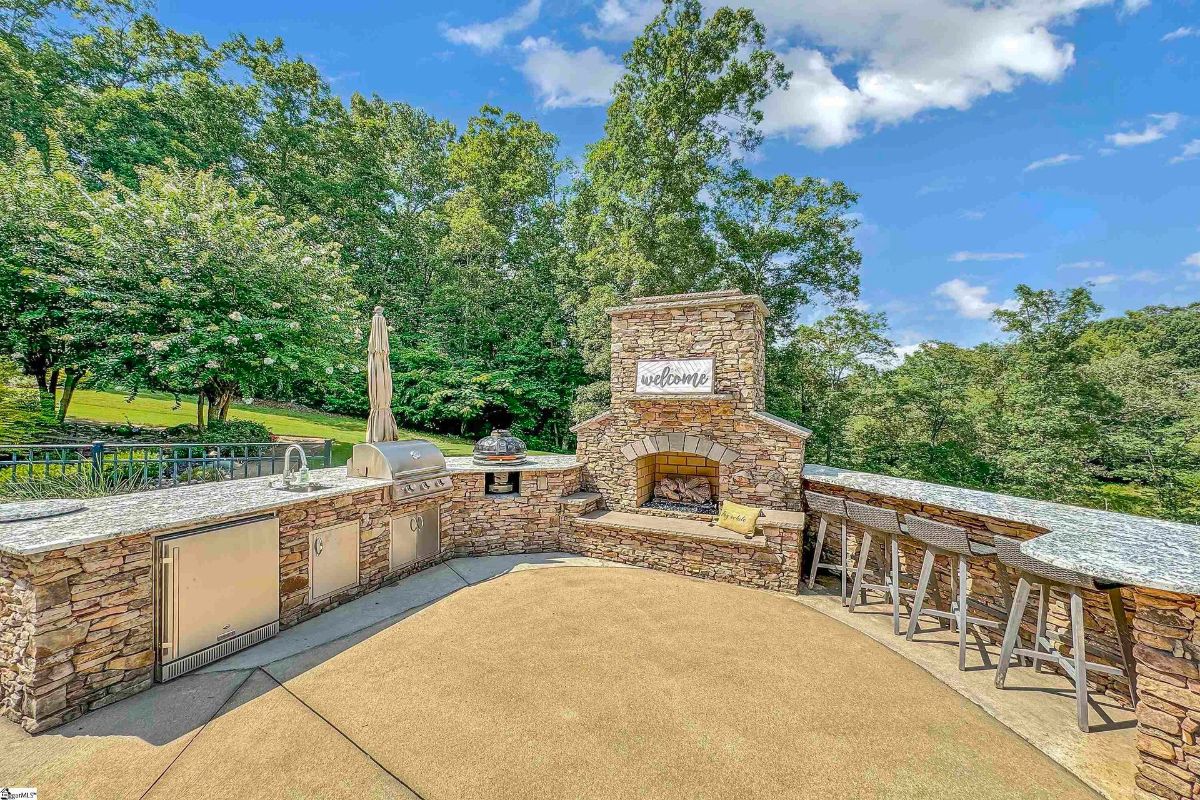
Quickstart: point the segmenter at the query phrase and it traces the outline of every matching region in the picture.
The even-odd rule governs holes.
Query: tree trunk
[[[233,388],[222,392],[219,397],[218,410],[218,419],[222,422],[227,421],[228,413],[234,393]]]
[[[196,411],[196,420],[198,432],[203,432],[205,428],[205,418],[204,413],[205,395],[203,391],[202,391],[197,394]]]
[[[57,419],[60,424],[64,421],[75,390],[78,383],[85,376],[85,371],[72,368],[67,368],[61,398],[58,405],[57,414]]]
[[[60,369],[56,368],[51,371],[48,388],[48,392],[51,410],[56,412],[57,406],[57,400],[59,379],[61,373]]]

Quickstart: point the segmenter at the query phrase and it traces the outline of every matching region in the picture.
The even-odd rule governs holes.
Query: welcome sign
[[[635,394],[711,394],[713,390],[713,359],[709,358],[680,360],[638,360]]]

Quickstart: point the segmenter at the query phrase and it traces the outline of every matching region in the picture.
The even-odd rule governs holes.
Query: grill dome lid
[[[521,463],[526,460],[526,446],[523,441],[513,435],[509,429],[496,429],[475,444],[473,460],[478,464],[512,464]]]

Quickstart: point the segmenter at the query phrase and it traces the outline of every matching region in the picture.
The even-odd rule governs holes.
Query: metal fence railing
[[[332,466],[332,440],[321,440],[249,443],[108,443],[100,441],[76,444],[0,445],[0,481],[63,477],[84,470],[100,475],[162,487],[202,481],[266,476],[283,472],[286,448],[298,443],[305,451],[310,468]]]

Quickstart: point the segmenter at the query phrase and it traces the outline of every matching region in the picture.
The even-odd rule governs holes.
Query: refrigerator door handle
[[[177,631],[178,596],[178,568],[179,548],[166,545],[163,550],[167,553],[161,559],[162,573],[160,577],[163,583],[162,595],[164,599],[163,608],[163,625],[160,662],[167,662],[174,658],[176,648],[175,643]]]

